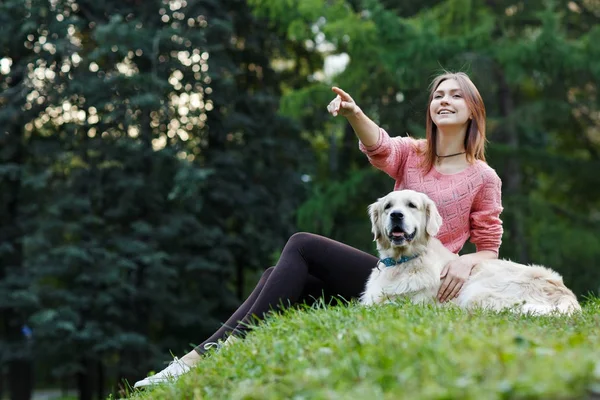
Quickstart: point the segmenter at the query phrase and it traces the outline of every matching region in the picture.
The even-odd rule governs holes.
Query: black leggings
[[[218,331],[194,349],[201,354],[206,351],[204,347],[207,343],[225,339],[232,331],[235,336],[243,336],[248,330],[248,323],[255,322],[256,318],[262,319],[270,311],[280,309],[280,306],[288,306],[324,296],[327,302],[335,296],[348,300],[356,298],[363,292],[368,276],[378,260],[375,256],[330,239],[309,233],[296,233],[287,242],[276,266],[267,269],[250,295]]]

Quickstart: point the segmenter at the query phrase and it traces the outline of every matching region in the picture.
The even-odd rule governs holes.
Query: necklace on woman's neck
[[[441,156],[436,153],[436,157],[440,158],[444,158],[453,157],[459,155],[465,154],[467,152],[465,151],[461,152],[448,155],[441,155]]]

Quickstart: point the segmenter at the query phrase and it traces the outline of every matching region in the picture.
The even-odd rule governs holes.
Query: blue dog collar
[[[398,259],[391,258],[391,257],[383,259],[380,259],[379,262],[383,264],[387,267],[391,267],[405,263],[409,261],[418,257],[420,255],[414,255],[412,256],[403,256]]]

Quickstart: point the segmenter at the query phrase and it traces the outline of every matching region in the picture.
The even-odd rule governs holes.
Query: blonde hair
[[[422,167],[427,171],[431,170],[436,160],[437,128],[432,119],[429,109],[434,93],[442,82],[451,79],[456,80],[463,93],[464,99],[472,115],[472,119],[469,120],[465,137],[464,145],[468,162],[472,163],[476,160],[486,161],[485,156],[486,130],[485,126],[486,114],[484,102],[478,90],[471,80],[468,75],[462,72],[448,72],[446,71],[434,79],[430,86],[430,93],[427,105],[426,120],[426,146],[419,151],[424,156]]]

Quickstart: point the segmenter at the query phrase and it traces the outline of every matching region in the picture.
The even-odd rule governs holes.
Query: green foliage
[[[304,13],[300,8],[284,16],[274,3],[254,2],[257,14],[268,13],[273,24],[283,32],[295,21],[308,21],[318,26],[307,39],[317,42],[320,38],[331,45],[323,55],[348,54],[350,61],[343,73],[285,92],[283,111],[301,122],[306,137],[320,153],[313,177],[311,196],[299,212],[299,226],[355,245],[363,249],[370,249],[365,231],[360,239],[355,233],[358,226],[365,230],[365,206],[392,189],[392,183],[363,173],[372,168],[358,150],[351,130],[343,118],[332,119],[326,112],[328,85],[335,84],[347,90],[367,114],[394,136],[408,133],[417,137],[423,136],[428,83],[441,69],[462,70],[470,74],[485,100],[488,115],[489,161],[503,179],[504,219],[505,233],[500,255],[524,262],[546,263],[559,269],[579,294],[597,290],[600,286],[595,266],[600,255],[597,244],[600,202],[596,174],[600,151],[600,142],[597,131],[598,90],[598,58],[591,42],[599,35],[592,21],[599,10],[593,5],[567,5],[563,2],[494,3],[466,0],[448,0],[434,4],[372,0],[347,3],[347,8],[335,9],[323,0]],[[321,52],[308,46],[306,51]],[[315,14],[325,17],[317,21]]]
[[[280,76],[269,66],[269,56],[281,52],[281,41],[239,1],[168,4],[158,0],[141,3],[137,1],[69,2],[5,2],[0,5],[2,62],[0,109],[3,142],[0,152],[0,234],[2,238],[0,277],[0,319],[2,360],[10,375],[22,375],[12,386],[30,391],[32,384],[9,362],[35,358],[39,384],[76,378],[80,398],[91,398],[92,394],[118,390],[121,378],[133,379],[160,365],[169,352],[189,351],[190,343],[217,329],[243,295],[245,271],[267,268],[272,254],[294,230],[293,212],[304,196],[300,165],[306,153],[295,123],[277,114]],[[26,324],[34,331],[27,342],[20,329]],[[97,371],[105,378],[96,381]]]
[[[485,399],[516,398],[580,398],[597,389],[600,379],[598,372],[597,328],[600,301],[596,298],[589,298],[581,315],[570,317],[547,316],[539,317],[514,315],[509,312],[496,313],[429,306],[416,306],[403,301],[375,308],[366,308],[356,305],[332,307],[303,307],[269,319],[244,340],[211,354],[199,363],[198,367],[174,383],[159,386],[147,393],[137,392],[130,397],[136,399],[163,398],[179,399],[196,397],[237,399],[328,398],[424,399],[438,398]]]

